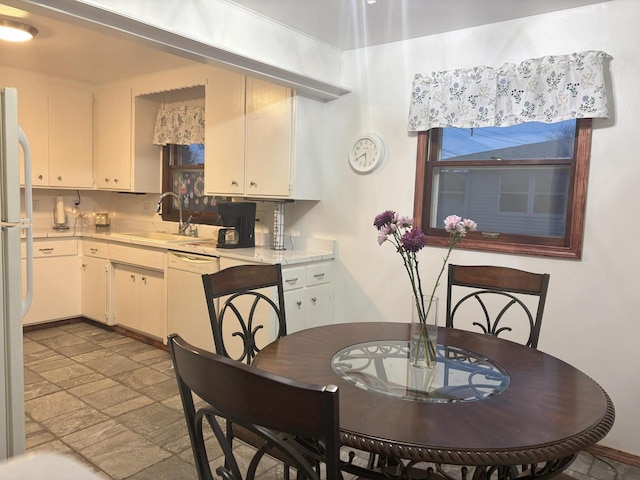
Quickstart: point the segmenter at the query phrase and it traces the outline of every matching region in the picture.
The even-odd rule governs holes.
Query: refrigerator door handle
[[[32,227],[33,215],[32,187],[30,146],[27,138],[22,128],[18,128],[18,141],[24,152],[25,209],[26,215],[21,221],[23,223],[22,227],[25,231],[26,237],[26,294],[22,301],[22,317],[24,317],[32,303],[33,295],[33,231]]]

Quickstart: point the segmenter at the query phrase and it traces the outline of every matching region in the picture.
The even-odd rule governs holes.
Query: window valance
[[[540,122],[551,123],[576,118],[593,118],[608,117],[607,96],[604,79],[604,61],[611,57],[602,51],[588,51],[573,54],[528,59],[518,64],[506,63],[498,69],[484,66],[423,74],[416,74],[413,85],[408,126],[409,131],[425,131],[433,128],[446,127],[471,128],[493,126],[509,126],[526,122]]]
[[[169,106],[162,104],[158,112],[155,128],[153,143],[157,145],[165,145],[170,144],[187,145],[197,143],[204,143],[205,139],[205,110],[204,106]]]

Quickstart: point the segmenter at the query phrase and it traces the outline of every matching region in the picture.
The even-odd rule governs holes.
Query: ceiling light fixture
[[[366,0],[366,3],[372,5],[370,4],[374,4],[378,1],[376,0]]]
[[[37,29],[27,24],[11,20],[4,19],[0,19],[0,40],[4,40],[14,42],[22,42],[30,40],[38,33]]]

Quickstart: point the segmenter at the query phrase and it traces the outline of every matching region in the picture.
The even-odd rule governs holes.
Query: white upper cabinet
[[[121,85],[108,88],[99,89],[97,96],[97,162],[96,185],[98,189],[129,191],[131,187],[130,169],[131,155],[131,133],[132,129],[131,114],[131,88],[125,85]]]
[[[50,83],[48,91],[49,147],[49,185],[55,187],[82,187],[91,188],[93,184],[93,95],[91,91],[77,89]]]
[[[213,71],[207,82],[206,105],[205,189],[207,194],[241,196],[258,198],[319,200],[321,195],[320,168],[322,141],[322,121],[324,105],[320,102],[296,96],[289,88],[230,72]]]
[[[0,86],[18,88],[19,122],[28,137],[31,151],[32,183],[34,187],[79,188],[91,188],[93,184],[93,147],[92,142],[93,120],[93,95],[89,88],[71,82],[63,84],[50,82],[47,77],[20,70],[0,66]],[[21,184],[24,184],[24,172],[21,165]]]
[[[246,196],[263,196],[287,198],[291,197],[293,192],[291,173],[292,151],[292,91],[288,88],[252,78],[247,78],[246,87],[246,125],[245,164],[246,168],[245,191]]]
[[[207,192],[214,192],[220,195],[243,195],[245,190],[244,140],[245,134],[245,76],[237,73],[216,69],[211,76],[207,79],[205,101],[205,122],[206,126],[205,149],[205,188]]]
[[[152,144],[153,126],[157,113],[157,105],[140,97],[132,97],[131,86],[124,84],[103,86],[97,93],[97,164],[96,185],[98,189],[131,192],[159,193],[161,185],[161,167],[160,148]]]

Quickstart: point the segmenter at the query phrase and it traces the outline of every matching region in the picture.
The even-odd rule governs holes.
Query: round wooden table
[[[360,387],[337,374],[332,366],[333,356],[346,347],[363,343],[387,340],[408,340],[410,324],[378,322],[339,324],[307,329],[279,339],[262,350],[254,362],[254,366],[292,379],[317,384],[334,384],[340,388],[340,427],[343,444],[387,457],[412,461],[471,466],[532,466],[543,463],[555,473],[569,465],[576,454],[603,438],[612,427],[614,420],[614,407],[607,393],[589,377],[570,365],[538,350],[491,336],[447,328],[439,328],[438,343],[471,352],[489,359],[509,376],[509,386],[497,395],[475,401],[446,403],[422,401],[386,395]],[[497,478],[511,478],[508,473]]]

